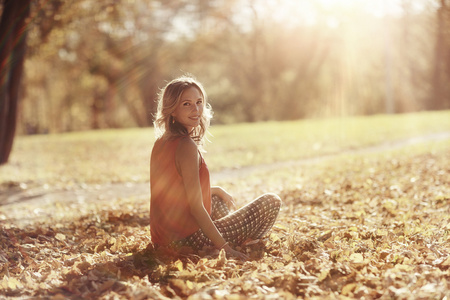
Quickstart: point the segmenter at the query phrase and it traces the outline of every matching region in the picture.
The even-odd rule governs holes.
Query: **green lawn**
[[[450,132],[450,111],[443,111],[396,115],[384,115],[335,119],[318,119],[287,122],[273,122],[212,126],[208,137],[211,142],[205,145],[207,162],[210,170],[217,171],[226,168],[233,168],[313,157],[371,145],[439,132]],[[31,185],[40,185],[45,184],[59,186],[83,183],[136,182],[148,181],[149,175],[149,156],[154,139],[153,128],[92,131],[49,135],[25,136],[17,136],[9,164],[0,167],[0,185],[24,183]]]

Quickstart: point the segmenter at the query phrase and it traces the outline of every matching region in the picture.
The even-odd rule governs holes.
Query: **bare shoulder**
[[[183,165],[187,163],[190,165],[191,164],[196,165],[198,161],[198,149],[196,144],[191,138],[187,137],[186,138],[182,138],[179,143],[176,152],[176,159],[178,166]]]
[[[198,148],[197,147],[196,143],[190,138],[189,137],[181,138],[181,139],[176,150],[179,151],[182,153],[197,153]]]

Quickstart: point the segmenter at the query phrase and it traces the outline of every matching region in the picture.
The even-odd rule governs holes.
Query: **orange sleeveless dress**
[[[168,140],[158,139],[154,144],[151,156],[150,167],[150,187],[151,191],[150,208],[150,222],[151,238],[153,243],[162,246],[170,244],[171,242],[180,240],[196,232],[199,228],[195,219],[191,213],[182,177],[178,172],[175,161],[175,155],[177,147],[181,139],[186,137],[182,137]],[[199,172],[204,207],[211,215],[211,193],[209,171],[205,162],[202,156]]]

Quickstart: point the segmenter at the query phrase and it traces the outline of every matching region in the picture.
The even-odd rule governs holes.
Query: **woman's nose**
[[[200,110],[200,106],[198,105],[194,105],[194,109],[193,107],[194,111],[199,111]]]

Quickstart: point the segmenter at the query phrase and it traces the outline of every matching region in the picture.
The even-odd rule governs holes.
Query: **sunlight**
[[[249,5],[253,5],[252,9],[262,16],[266,16],[278,22],[283,23],[288,26],[306,25],[311,26],[321,22],[331,28],[338,28],[343,15],[356,12],[367,13],[379,18],[389,15],[398,16],[403,14],[403,2],[399,0],[373,0],[369,1],[363,0],[258,0]],[[418,11],[423,10],[426,0],[411,2],[412,10]]]
[[[365,61],[374,59],[378,54],[382,60],[388,43],[381,37],[385,37],[389,22],[385,22],[385,18],[401,18],[405,12],[411,13],[423,11],[424,5],[428,0],[407,1],[403,0],[266,0],[243,1],[242,5],[248,9],[240,12],[245,14],[243,21],[244,26],[248,21],[264,24],[259,26],[275,26],[292,30],[293,34],[287,43],[291,45],[300,44],[306,40],[305,35],[294,33],[305,30],[310,32],[310,38],[318,43],[326,44],[334,49],[332,55],[335,65],[332,69],[334,73],[330,78],[322,79],[329,88],[329,92],[317,109],[320,114],[331,115],[348,115],[358,110],[358,99],[364,89],[360,84],[355,89],[355,84],[365,71],[360,67]],[[385,93],[386,103],[391,104],[388,92]],[[391,82],[387,76],[384,84],[388,87]],[[387,68],[387,63],[384,59],[382,65]],[[313,60],[313,54],[309,55]]]

